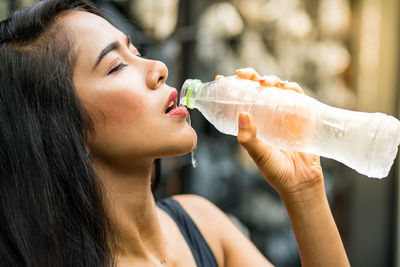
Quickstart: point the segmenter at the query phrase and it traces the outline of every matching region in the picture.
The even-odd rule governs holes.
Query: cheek
[[[117,126],[123,128],[132,124],[136,124],[144,119],[144,110],[146,98],[142,96],[133,94],[128,91],[122,92],[113,92],[103,96],[104,97],[97,97],[97,101],[91,104],[95,107],[94,112],[94,120],[99,123],[105,126]]]
[[[94,123],[95,130],[90,142],[91,149],[93,149],[104,156],[106,155],[113,156],[124,155],[134,148],[136,152],[140,147],[140,138],[143,134],[148,135],[148,131],[146,121],[146,115],[143,108],[146,100],[143,96],[134,95],[127,93],[111,94],[107,94],[107,97],[98,97],[91,102],[90,115]]]
[[[130,119],[132,114],[137,116],[140,115],[142,108],[147,100],[142,88],[146,88],[143,80],[137,72],[129,71],[131,69],[126,69],[111,78],[109,77],[83,77],[82,75],[78,75],[74,81],[79,98],[87,110],[91,115],[95,123],[104,124],[113,121],[120,121],[122,122]]]

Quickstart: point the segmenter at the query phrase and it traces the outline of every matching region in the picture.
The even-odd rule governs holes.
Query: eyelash
[[[120,70],[125,67],[128,66],[128,65],[124,63],[121,63],[119,64],[114,68],[110,70],[107,74],[108,75],[109,75]],[[137,50],[136,50],[137,52],[135,54],[136,56],[141,57],[141,55],[139,51]]]
[[[107,74],[109,75],[115,72],[120,70],[125,67],[128,66],[128,65],[124,63],[121,63],[114,68],[110,70]]]

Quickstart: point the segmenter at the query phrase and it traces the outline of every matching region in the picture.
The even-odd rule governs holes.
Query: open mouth
[[[171,100],[165,112],[166,113],[168,113],[177,107],[177,98],[175,98]]]

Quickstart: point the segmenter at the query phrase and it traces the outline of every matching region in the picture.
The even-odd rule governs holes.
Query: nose
[[[160,61],[152,61],[149,65],[149,67],[146,79],[146,85],[153,90],[158,88],[159,87],[164,84],[168,76],[168,70],[165,64]]]

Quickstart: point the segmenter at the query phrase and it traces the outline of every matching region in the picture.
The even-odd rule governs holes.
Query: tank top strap
[[[167,198],[157,201],[157,205],[163,210],[168,213],[170,217],[174,220],[181,232],[190,248],[193,255],[196,263],[198,267],[218,267],[217,262],[209,246],[197,227],[191,218],[183,208],[177,201],[172,198]]]

